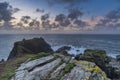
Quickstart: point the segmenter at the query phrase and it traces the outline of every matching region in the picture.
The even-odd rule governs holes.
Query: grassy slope
[[[32,54],[27,54],[23,56],[18,57],[5,62],[0,64],[0,80],[7,80],[12,77],[15,73],[14,74],[15,68],[16,70],[19,65],[20,67],[20,64],[24,62],[28,59],[33,60],[38,58],[43,57],[50,55],[49,53],[40,53],[36,55]]]

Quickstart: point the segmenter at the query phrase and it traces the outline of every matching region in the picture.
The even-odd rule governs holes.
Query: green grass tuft
[[[18,57],[15,58],[8,61],[4,62],[4,66],[2,67],[2,71],[0,71],[0,80],[8,80],[13,76],[15,75],[15,69],[17,69],[20,65],[22,63],[29,59],[32,60],[36,59],[50,55],[50,53],[45,53],[41,52],[43,53],[38,53],[37,55],[33,54],[28,54]],[[2,64],[1,63],[1,65],[2,65]]]
[[[75,65],[71,63],[68,63],[63,70],[64,71],[60,71],[62,72],[56,77],[56,80],[60,80],[64,75],[68,73],[73,69]]]

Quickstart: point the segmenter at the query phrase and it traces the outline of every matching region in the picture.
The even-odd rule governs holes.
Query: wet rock
[[[120,62],[120,55],[117,55],[116,58],[116,60]]]
[[[112,61],[110,62],[108,67],[106,68],[108,68],[106,72],[110,74],[108,75],[110,75],[112,79],[116,80],[120,80],[120,62],[116,59],[112,59]]]
[[[43,38],[35,38],[27,40],[23,39],[23,41],[19,41],[14,43],[14,46],[11,52],[10,53],[9,58],[8,56],[8,60],[18,56],[20,56],[24,54],[28,54],[26,53],[31,54],[36,54],[40,52],[53,52],[53,50],[52,50],[50,45],[47,43],[46,42]]]
[[[56,49],[56,53],[63,53],[63,52],[71,49],[71,47],[69,46],[64,46],[62,47],[57,50]]]
[[[4,62],[6,60],[2,59],[0,62]]]
[[[79,54],[75,56],[75,59],[78,60],[81,58],[79,57],[83,54]]]

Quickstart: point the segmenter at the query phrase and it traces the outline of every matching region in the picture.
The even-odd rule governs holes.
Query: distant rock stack
[[[18,56],[21,56],[23,54],[28,54],[26,53],[32,54],[36,54],[40,52],[47,52],[45,53],[49,52],[53,52],[53,51],[50,45],[42,38],[35,38],[27,40],[23,39],[23,41],[19,41],[14,43],[14,46],[11,52],[10,53],[9,58],[8,56],[8,60]]]

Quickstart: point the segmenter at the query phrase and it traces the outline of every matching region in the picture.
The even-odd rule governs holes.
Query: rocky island
[[[86,49],[83,54],[80,54],[75,56],[71,55],[66,51],[70,49],[70,47],[65,46],[61,48],[56,51],[53,51],[50,45],[42,38],[36,38],[27,40],[23,39],[22,41],[15,42],[14,46],[9,56],[7,61],[1,61],[0,64],[0,80],[120,80],[120,56],[116,56],[118,57],[116,59],[109,56],[108,56],[104,50],[96,50]]]

